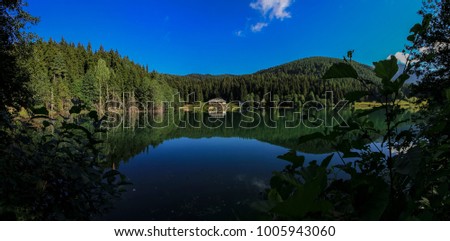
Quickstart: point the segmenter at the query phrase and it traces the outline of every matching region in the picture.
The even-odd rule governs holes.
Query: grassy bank
[[[403,109],[413,110],[417,111],[418,110],[422,107],[426,105],[426,103],[424,102],[419,103],[417,98],[414,97],[406,100],[402,100],[397,103]],[[382,104],[378,102],[355,102],[353,106],[354,109],[359,110],[365,110],[374,108],[382,106]]]

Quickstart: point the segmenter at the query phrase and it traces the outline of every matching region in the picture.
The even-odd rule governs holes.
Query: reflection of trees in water
[[[300,115],[294,115],[293,112],[287,112],[285,117],[277,117],[268,113],[258,113],[259,118],[248,114],[245,117],[238,113],[229,113],[223,118],[218,119],[214,118],[210,118],[209,114],[188,112],[181,115],[182,116],[167,115],[163,118],[170,118],[170,126],[165,128],[151,129],[153,128],[129,128],[125,129],[121,128],[115,129],[110,132],[106,140],[109,160],[117,164],[121,161],[126,161],[138,154],[146,150],[151,146],[156,146],[167,140],[175,139],[184,137],[191,138],[230,137],[237,137],[249,139],[254,139],[305,153],[317,154],[330,153],[335,149],[326,141],[322,140],[315,140],[310,142],[299,144],[298,138],[303,135],[312,134],[325,128],[313,129],[300,125],[294,128],[285,128],[285,120],[299,120]],[[376,114],[369,117],[375,126],[383,126],[383,120]],[[179,119],[187,123],[186,128],[178,128],[174,123],[181,127],[181,123]],[[245,125],[252,128],[239,128],[242,120],[246,121]],[[161,123],[161,116],[157,116],[157,122]],[[271,126],[265,125],[264,122]]]

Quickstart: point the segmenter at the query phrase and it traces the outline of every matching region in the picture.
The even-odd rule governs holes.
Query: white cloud
[[[292,4],[295,0],[251,0],[255,2],[250,3],[251,8],[260,12],[262,16],[260,17],[260,21],[250,25],[250,30],[254,33],[261,32],[264,28],[268,27],[272,20],[276,19],[282,21],[287,18],[291,18],[291,13],[287,10]],[[247,26],[245,31],[240,30],[235,32],[234,31],[234,35],[238,37],[245,37],[245,33],[249,30]]]
[[[282,20],[286,18],[290,18],[291,16],[290,12],[287,11],[287,8],[292,4],[293,0],[256,0],[256,2],[251,2],[250,7],[261,12],[264,17],[268,16],[272,19],[274,18]]]
[[[400,63],[405,64],[406,64],[407,61],[409,57],[409,54],[406,54],[402,52],[398,52],[394,55]],[[389,55],[387,59],[391,59],[391,54],[390,56]]]
[[[245,37],[244,31],[240,30],[237,31],[233,33],[235,34],[235,35],[239,37]]]
[[[401,52],[397,52],[394,56],[397,58],[398,62],[400,62],[402,64],[406,64],[406,63],[409,59],[410,63],[415,63],[418,61],[415,59],[410,58],[410,54],[405,53]],[[387,57],[387,59],[391,59],[391,56],[393,55],[391,55]],[[420,50],[421,52],[423,51],[421,50]]]
[[[268,26],[268,24],[264,22],[259,22],[251,26],[251,31],[254,32],[259,32],[264,28]]]
[[[420,53],[429,54],[433,52],[436,53],[438,53],[447,49],[450,49],[450,43],[442,42],[437,42],[433,44],[433,48],[429,46],[420,48],[419,51]],[[410,56],[410,54],[405,53],[401,52],[397,52],[394,56],[398,59],[398,61],[404,64],[405,64]],[[418,61],[417,59],[410,59],[411,63],[414,63]],[[387,59],[389,59],[392,57],[390,56],[389,55]]]

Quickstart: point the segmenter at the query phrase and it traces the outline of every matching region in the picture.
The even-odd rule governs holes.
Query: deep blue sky
[[[90,41],[95,49],[101,44],[107,49],[117,49],[122,55],[126,55],[135,61],[159,72],[177,74],[200,73],[220,74],[224,73],[237,74],[251,73],[266,68],[301,58],[313,56],[327,56],[341,58],[349,49],[355,49],[355,59],[367,65],[403,50],[410,27],[421,20],[417,13],[421,6],[421,0],[177,0],[131,0],[127,1],[109,0],[67,0],[63,1],[45,0],[28,0],[30,13],[41,18],[40,23],[30,29],[45,39],[61,40],[62,35],[67,41],[86,44]]]

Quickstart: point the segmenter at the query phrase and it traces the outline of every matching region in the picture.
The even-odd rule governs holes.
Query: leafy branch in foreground
[[[405,54],[408,58],[403,73],[397,76],[398,68],[397,61],[394,57],[374,64],[374,71],[380,82],[371,81],[356,75],[351,60],[353,53],[349,54],[350,63],[343,63],[332,66],[323,79],[333,79],[352,78],[357,79],[366,86],[367,92],[357,92],[349,93],[345,96],[351,103],[366,95],[372,95],[381,105],[372,109],[361,111],[355,111],[348,121],[349,128],[336,127],[324,133],[317,133],[299,138],[301,142],[322,139],[332,143],[342,164],[328,169],[327,176],[324,172],[312,179],[303,170],[314,169],[317,164],[313,162],[305,168],[302,162],[288,166],[283,172],[274,174],[268,194],[268,205],[258,206],[273,219],[394,220],[448,220],[450,216],[450,139],[448,134],[450,130],[449,120],[450,112],[449,58],[450,42],[450,0],[426,0],[420,13],[423,17],[422,23],[414,25],[408,38],[412,45],[406,48],[412,53]],[[421,105],[422,110],[411,120],[405,119],[400,103],[404,98],[401,91],[411,72],[421,77],[421,81],[413,86],[413,93],[426,105]],[[385,121],[385,129],[376,128],[367,115],[382,111]],[[318,192],[305,193],[300,197],[295,195],[298,189],[313,185]],[[310,204],[311,199],[318,203],[333,204],[304,210],[303,203]],[[305,160],[290,152],[288,160]],[[317,184],[317,180],[327,178],[327,184]],[[409,129],[401,127],[406,122],[411,124]],[[332,177],[330,173],[341,173],[339,177]],[[370,91],[371,86],[375,86],[377,91]],[[295,212],[291,210],[303,210],[303,212]]]
[[[415,123],[405,128],[404,124],[412,121],[404,116],[407,110],[401,108],[400,103],[404,98],[401,92],[409,75],[410,67],[405,68],[404,72],[398,75],[397,59],[393,56],[389,59],[374,63],[374,72],[380,80],[376,92],[368,92],[360,91],[347,94],[348,100],[353,103],[371,93],[381,106],[368,110],[353,110],[351,117],[347,121],[348,126],[337,125],[330,130],[301,137],[301,143],[319,139],[325,140],[333,145],[336,158],[341,164],[328,167],[333,156],[326,157],[319,166],[316,160],[305,166],[304,157],[298,157],[295,152],[279,157],[292,163],[282,172],[275,173],[271,181],[271,187],[267,192],[267,201],[260,202],[255,206],[260,210],[270,215],[272,219],[292,219],[296,220],[313,219],[342,220],[383,220],[440,219],[445,220],[449,218],[448,156],[444,157],[448,152],[440,146],[429,146],[429,142],[420,133]],[[324,76],[326,80],[333,79],[352,78],[362,81],[366,81],[356,73],[351,63],[340,63],[332,66]],[[382,112],[385,124],[383,128],[377,128],[368,116],[376,112]],[[449,94],[444,110],[436,115],[442,117],[449,114]],[[446,124],[441,124],[439,130],[447,129]],[[428,153],[422,150],[435,150],[437,153]]]
[[[129,184],[124,176],[117,171],[110,168],[101,149],[102,141],[96,136],[103,131],[97,127],[99,121],[95,112],[90,113],[88,117],[80,114],[81,108],[73,107],[70,115],[58,120],[48,117],[48,111],[44,108],[36,109],[30,118],[16,121],[14,129],[8,130],[9,142],[3,143],[0,156],[0,219],[5,220],[89,220],[97,217],[112,207],[112,200],[119,197],[122,187]]]

